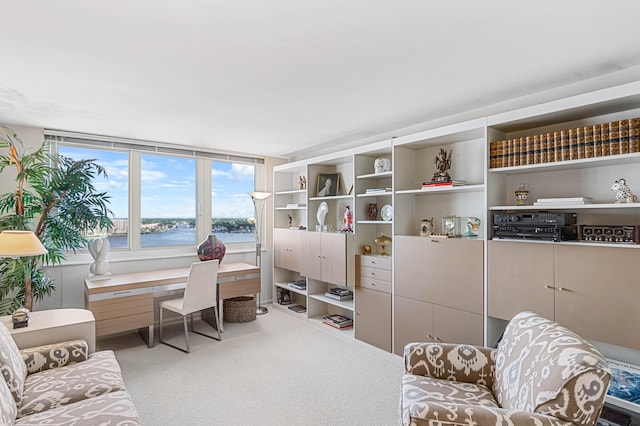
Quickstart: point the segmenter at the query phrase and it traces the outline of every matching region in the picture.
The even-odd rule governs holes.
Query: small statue
[[[611,190],[615,192],[616,203],[633,203],[637,202],[637,196],[632,193],[630,189],[626,183],[626,180],[621,178],[615,181],[611,186]]]
[[[306,189],[307,182],[305,176],[299,176],[299,189],[302,190]]]
[[[88,250],[94,260],[90,265],[90,278],[102,276],[107,277],[110,275],[109,268],[109,263],[106,258],[110,248],[110,243],[108,238],[97,238],[90,241],[88,245]]]
[[[451,167],[452,155],[452,150],[450,150],[448,154],[444,149],[440,149],[439,153],[435,158],[435,166],[438,171],[433,174],[432,178],[431,183],[441,183],[450,182],[451,178],[448,171]]]
[[[351,210],[350,206],[346,206],[343,219],[343,223],[342,232],[348,233],[346,232],[353,232],[352,223],[353,223],[353,219]]]
[[[293,219],[291,215],[287,214],[288,220],[288,225],[290,229],[292,227],[292,223]]]

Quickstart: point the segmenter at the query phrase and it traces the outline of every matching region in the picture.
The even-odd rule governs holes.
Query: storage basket
[[[224,322],[235,323],[243,323],[252,321],[256,319],[256,306],[254,297],[248,296],[242,296],[226,299],[223,302],[223,318]]]

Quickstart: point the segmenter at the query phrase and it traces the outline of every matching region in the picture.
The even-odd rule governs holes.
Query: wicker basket
[[[254,297],[244,296],[231,298],[223,300],[223,318],[224,322],[235,323],[243,323],[252,321],[256,319],[256,305]]]

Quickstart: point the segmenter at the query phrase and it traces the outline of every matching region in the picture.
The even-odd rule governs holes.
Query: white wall
[[[93,260],[87,252],[80,252],[76,254],[70,253],[63,264],[46,268],[48,272],[55,282],[56,288],[50,297],[35,303],[34,310],[62,308],[84,308],[84,280],[89,272],[89,265]],[[110,264],[110,272],[114,274],[172,268],[185,267],[198,260],[195,246],[164,249],[150,249],[133,252],[126,250],[112,250],[107,257]],[[270,303],[272,299],[272,259],[271,248],[272,200],[268,199],[265,207],[266,231],[266,240],[263,245],[262,268],[262,286],[261,299],[262,303]],[[44,140],[44,129],[8,125],[32,151],[40,146]],[[272,169],[274,162],[280,162],[284,160],[272,160],[266,159],[261,175],[256,177],[257,190],[272,191]],[[255,251],[251,249],[234,251],[228,247],[223,263],[240,262],[255,264]],[[0,175],[0,195],[15,190],[15,170],[6,168]]]

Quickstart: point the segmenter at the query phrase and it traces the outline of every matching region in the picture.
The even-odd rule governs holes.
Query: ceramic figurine
[[[353,218],[350,206],[346,206],[343,219],[343,223],[342,232],[353,232],[353,226],[352,228]]]
[[[626,183],[626,180],[621,178],[615,181],[611,186],[611,190],[615,192],[616,203],[633,203],[637,202],[637,196],[632,193],[630,189]]]

